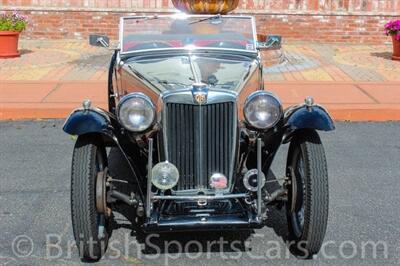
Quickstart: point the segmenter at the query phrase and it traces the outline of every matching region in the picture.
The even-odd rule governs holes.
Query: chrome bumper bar
[[[242,193],[240,194],[236,194],[216,195],[196,195],[190,196],[192,195],[185,196],[181,196],[169,195],[165,196],[157,195],[153,195],[152,200],[220,200],[225,199],[244,198],[249,197],[250,195],[246,193]]]

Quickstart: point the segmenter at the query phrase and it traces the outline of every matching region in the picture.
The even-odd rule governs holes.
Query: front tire
[[[74,148],[72,163],[71,188],[71,209],[72,223],[75,240],[79,251],[80,256],[83,261],[98,261],[104,254],[107,248],[110,231],[110,227],[109,222],[105,215],[98,212],[96,206],[96,182],[99,172],[106,170],[107,162],[106,151],[100,140],[95,136],[87,135],[85,136],[79,136]]]
[[[318,253],[322,245],[326,230],[328,217],[329,195],[327,165],[324,149],[318,134],[313,130],[305,130],[296,135],[290,145],[287,166],[287,173],[291,180],[288,187],[288,201],[286,206],[289,234],[288,238],[290,251],[297,257],[307,259]]]

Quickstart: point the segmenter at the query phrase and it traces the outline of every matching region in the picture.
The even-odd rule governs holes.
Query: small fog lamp
[[[161,162],[155,165],[152,170],[152,184],[156,187],[161,190],[166,190],[171,189],[175,186],[177,185],[179,178],[179,172],[175,165],[172,164],[167,161],[163,162]]]

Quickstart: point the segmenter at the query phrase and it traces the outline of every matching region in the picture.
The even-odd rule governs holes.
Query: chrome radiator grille
[[[166,131],[168,160],[177,166],[180,173],[180,180],[175,190],[209,189],[209,177],[214,173],[222,173],[230,179],[232,178],[232,167],[235,153],[236,125],[235,102],[224,102],[205,105],[197,105],[174,103],[167,103],[165,108],[166,114]]]

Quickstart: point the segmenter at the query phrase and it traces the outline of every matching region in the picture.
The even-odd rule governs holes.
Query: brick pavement
[[[93,47],[89,46],[86,41],[64,40],[51,41],[41,40],[21,40],[20,47],[21,57],[12,59],[0,59],[0,80],[14,80],[18,81],[25,80],[42,80],[46,81],[53,80],[62,80],[66,81],[75,80],[101,80],[105,81],[107,78],[107,68],[112,52],[103,48]]]
[[[268,52],[264,54],[266,87],[275,92],[286,106],[300,102],[308,95],[314,96],[317,102],[326,105],[335,119],[340,120],[367,121],[400,120],[400,62],[390,61],[390,46],[382,45],[352,45],[291,42],[284,45],[282,63],[275,64],[280,56],[280,52]],[[0,120],[10,119],[65,118],[72,109],[80,105],[81,101],[88,98],[101,107],[106,107],[106,91],[107,69],[112,51],[101,48],[91,47],[84,41],[35,41],[23,40],[21,43],[22,57],[14,59],[0,60]]]
[[[374,81],[372,82],[385,81],[400,82],[400,62],[390,60],[391,54],[391,46],[387,45],[364,45],[342,44],[322,44],[297,42],[285,44],[283,53],[287,61],[282,64],[266,69],[266,81],[273,81],[277,80],[286,81],[344,81],[363,82]],[[268,56],[264,60],[268,65]]]
[[[290,42],[284,45],[283,54],[284,60],[283,64],[271,65],[276,62],[276,53],[265,52],[264,57],[264,66],[273,66],[265,68],[265,81],[338,81],[361,82],[396,81],[400,82],[400,62],[390,60],[391,52],[391,45],[364,45],[342,44],[326,44],[295,42]],[[23,40],[20,45],[22,53],[22,57],[14,59],[0,60],[0,80],[106,80],[108,63],[112,52],[105,49],[89,46],[86,41],[68,40],[39,41]]]

